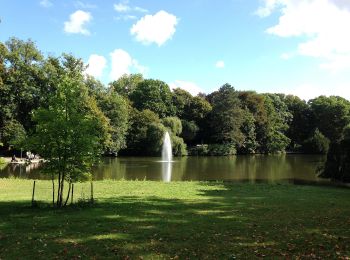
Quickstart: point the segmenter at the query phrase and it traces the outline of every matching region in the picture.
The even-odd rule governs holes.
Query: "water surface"
[[[111,179],[116,180],[124,179],[127,180],[137,180],[174,181],[205,181],[210,180],[239,181],[260,182],[258,181],[271,182],[281,182],[285,181],[290,182],[304,181],[317,182],[321,180],[316,176],[316,168],[324,162],[324,156],[312,155],[300,155],[291,154],[287,155],[244,155],[225,157],[190,157],[174,158],[174,162],[170,163],[166,162],[161,162],[161,158],[153,157],[132,157],[104,158],[100,166],[94,167],[93,174],[95,180]],[[13,177],[35,179],[43,179],[47,176],[40,174],[40,165],[30,164],[32,165],[9,165],[3,169],[0,169],[0,177]]]

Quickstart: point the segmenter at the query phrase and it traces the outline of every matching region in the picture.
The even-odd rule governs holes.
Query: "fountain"
[[[171,143],[170,136],[168,132],[166,132],[164,136],[162,151],[162,178],[164,182],[170,182],[171,180],[171,170],[172,164],[171,166],[172,158],[172,148]]]
[[[172,160],[172,148],[171,143],[170,136],[168,132],[166,132],[164,136],[164,138],[162,150],[162,161],[165,162],[171,162]]]

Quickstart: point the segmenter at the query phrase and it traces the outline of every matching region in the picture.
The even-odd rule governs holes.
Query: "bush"
[[[323,154],[327,154],[329,147],[330,142],[328,138],[327,138],[317,129],[316,129],[313,135],[304,142],[303,147],[303,151],[308,153]]]
[[[177,136],[172,135],[171,138],[172,143],[172,147],[173,155],[176,156],[186,156],[188,154],[187,151],[187,146],[184,142],[183,139]]]
[[[230,143],[226,143],[228,144],[209,144],[198,145],[190,149],[190,155],[209,156],[222,156],[235,155],[237,152],[234,144]]]

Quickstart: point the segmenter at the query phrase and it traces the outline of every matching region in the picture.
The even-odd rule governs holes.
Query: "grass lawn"
[[[330,259],[350,257],[350,189],[325,187],[261,184],[248,184],[205,182],[180,182],[168,183],[144,181],[100,181],[94,183],[96,203],[92,206],[68,207],[62,210],[41,206],[37,208],[30,208],[32,181],[13,179],[0,179],[0,259],[73,259],[102,259],[106,258],[115,259],[188,259],[238,259],[267,257],[272,258],[286,258],[293,257]],[[50,203],[51,181],[38,181],[36,196],[38,200]],[[76,189],[76,198],[89,197],[89,184],[80,184]]]

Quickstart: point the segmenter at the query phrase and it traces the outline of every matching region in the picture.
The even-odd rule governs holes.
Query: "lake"
[[[317,155],[284,154],[282,155],[244,155],[224,157],[190,157],[174,158],[174,162],[168,163],[160,162],[161,158],[153,157],[131,157],[103,158],[102,163],[93,169],[93,175],[95,180],[111,179],[116,180],[143,180],[166,181],[210,181],[214,180],[225,181],[273,182],[318,182],[322,180],[316,176],[316,168],[324,162],[325,157]],[[11,164],[0,170],[0,178],[7,178],[12,177],[34,179],[45,179],[47,176],[40,174],[40,165],[36,164],[26,165],[11,165]]]

